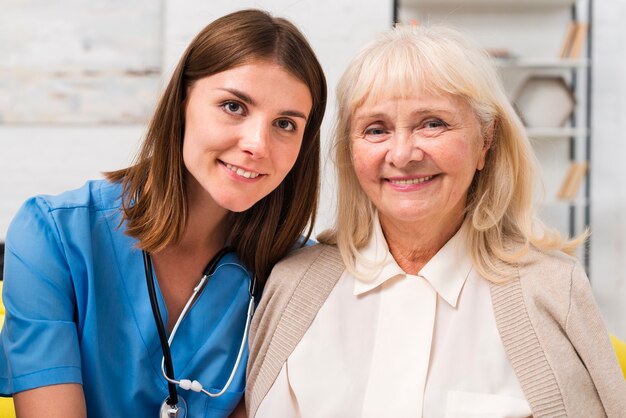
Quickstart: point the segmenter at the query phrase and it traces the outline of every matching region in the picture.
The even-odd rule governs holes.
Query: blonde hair
[[[541,250],[560,250],[571,254],[586,237],[586,233],[572,240],[564,239],[557,230],[548,228],[536,217],[533,201],[534,179],[536,175],[535,158],[523,125],[507,98],[492,60],[484,51],[452,29],[440,27],[414,27],[400,26],[384,32],[375,40],[364,47],[348,66],[337,87],[338,107],[334,140],[335,161],[338,174],[338,193],[336,227],[319,235],[318,239],[323,242],[337,244],[348,269],[356,276],[355,260],[359,258],[359,250],[367,244],[371,237],[375,208],[360,186],[352,162],[350,132],[353,113],[364,103],[391,97],[408,98],[416,91],[451,94],[462,98],[470,104],[480,122],[484,139],[492,141],[483,170],[476,173],[468,192],[464,223],[472,259],[479,273],[488,280],[497,281],[511,276],[511,268],[528,250],[531,245]]]

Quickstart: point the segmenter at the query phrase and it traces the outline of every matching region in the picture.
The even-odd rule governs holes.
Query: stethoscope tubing
[[[256,284],[256,275],[250,281],[249,292],[250,296],[243,335],[234,366],[228,379],[224,386],[220,391],[213,393],[203,388],[201,384],[195,380],[193,382],[187,379],[175,380],[174,370],[170,347],[181,323],[199,293],[204,287],[209,279],[219,268],[230,265],[242,268],[238,263],[225,263],[218,266],[219,262],[225,254],[232,250],[226,246],[213,257],[204,270],[203,275],[184,307],[176,322],[168,340],[158,304],[152,269],[151,257],[147,252],[143,251],[145,273],[151,306],[156,325],[163,354],[161,365],[162,375],[167,382],[169,395],[165,402],[175,408],[179,400],[176,387],[179,386],[183,389],[202,393],[213,398],[221,396],[228,390],[240,365],[246,345],[249,328],[254,311],[255,303],[254,295]]]
[[[152,270],[152,263],[150,257],[146,251],[142,251],[144,263],[145,273],[151,306],[158,333],[163,355],[163,359],[166,365],[167,374],[174,377],[173,363],[165,330],[159,308],[157,298]],[[178,404],[178,397],[175,384],[171,383],[168,378],[168,388],[169,396],[167,400],[168,405],[174,406]],[[168,347],[167,351],[164,347]]]
[[[235,364],[227,381],[222,389],[216,393],[209,392],[201,386],[199,386],[200,390],[195,390],[193,386],[191,388],[192,390],[203,393],[212,398],[222,396],[230,386],[239,367],[247,341],[249,327],[254,310],[254,304],[253,285],[250,290],[250,297],[243,336],[239,349]],[[202,290],[210,276],[205,274],[195,288],[192,295],[186,304],[171,332],[168,342],[168,348],[170,347],[183,318],[186,316],[187,312],[195,299],[197,294]],[[161,369],[163,377],[171,384],[182,386],[182,380],[171,379],[166,372],[166,361],[164,356],[161,363]],[[212,270],[211,275],[216,273],[218,269],[230,265],[240,267],[237,263],[225,263]]]

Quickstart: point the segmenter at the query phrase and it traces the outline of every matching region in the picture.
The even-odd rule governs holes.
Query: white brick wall
[[[610,330],[626,339],[626,185],[626,77],[626,57],[620,48],[626,41],[626,28],[622,19],[626,14],[626,1],[595,1],[593,96],[592,221],[591,274],[593,287]],[[4,239],[10,219],[26,197],[38,193],[54,193],[79,186],[88,179],[98,177],[100,172],[126,166],[134,153],[143,133],[143,126],[32,127],[28,126],[12,127],[0,125],[0,242]],[[165,0],[164,71],[169,72],[191,36],[207,22],[225,13],[244,7],[262,7],[294,21],[309,38],[327,73],[331,101],[327,110],[323,140],[326,145],[334,111],[333,88],[348,60],[356,53],[357,49],[375,33],[388,27],[391,20],[391,1],[363,0],[304,0],[287,3],[281,0],[253,1],[206,2],[198,0],[175,1]],[[323,182],[320,217],[316,230],[329,225],[332,219],[333,183],[331,173],[327,168]]]
[[[128,126],[118,127],[90,125],[81,127],[27,126],[9,126],[0,124],[0,242],[4,239],[10,221],[24,199],[34,194],[55,193],[80,186],[88,179],[99,177],[100,172],[125,166],[131,160],[144,132],[144,126]],[[261,7],[277,15],[289,18],[304,32],[317,54],[325,70],[329,86],[329,104],[323,130],[323,142],[327,143],[334,110],[334,86],[348,61],[366,41],[376,33],[389,27],[392,20],[392,3],[373,0],[306,0],[288,3],[280,0],[266,0],[261,4],[257,1],[238,0],[208,3],[200,0],[173,1],[165,0],[163,67],[166,79],[191,37],[207,23],[222,15],[242,8]],[[323,196],[317,230],[330,225],[332,216],[331,206],[334,182],[328,168],[323,183]]]
[[[144,130],[143,126],[89,126],[85,127],[19,126],[7,127],[0,124],[0,241],[3,241],[11,219],[21,204],[27,197],[37,194],[54,194],[81,186],[86,180],[102,177],[99,173],[125,167],[133,158]]]

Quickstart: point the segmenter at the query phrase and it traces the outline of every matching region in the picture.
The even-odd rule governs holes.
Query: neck
[[[430,260],[456,233],[460,228],[464,219],[462,217],[455,222],[422,222],[409,225],[403,222],[397,222],[381,216],[380,221],[383,232],[390,251],[392,255],[400,267],[407,273],[416,275]]]
[[[153,254],[152,257],[157,278],[168,312],[168,320],[167,327],[170,332],[198,281],[206,264],[224,245],[228,237],[228,224],[227,219],[228,211],[220,207],[211,199],[209,195],[204,192],[199,194],[188,193],[188,211],[187,222],[180,240]]]
[[[227,212],[220,213],[218,210],[194,210],[190,207],[184,232],[176,246],[189,250],[195,248],[199,249],[204,248],[218,249],[223,247],[228,238]]]
[[[228,236],[228,229],[227,220],[229,211],[219,206],[205,190],[192,179],[187,182],[189,185],[186,190],[187,198],[187,221],[182,235],[180,241],[174,245],[182,250],[197,250],[208,249],[210,253],[214,253],[224,246]]]

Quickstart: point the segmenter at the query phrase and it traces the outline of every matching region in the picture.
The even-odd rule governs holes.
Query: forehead
[[[402,100],[419,98],[425,101],[455,101],[454,96],[461,96],[449,78],[435,72],[416,66],[401,65],[402,68],[395,67],[392,71],[383,70],[377,71],[363,71],[358,77],[354,84],[347,104],[354,114],[358,109],[387,101]]]
[[[432,89],[419,89],[421,90],[408,92],[400,95],[398,94],[370,95],[362,101],[363,102],[353,109],[352,116],[355,121],[363,118],[367,118],[379,115],[386,115],[402,113],[406,114],[419,113],[442,113],[450,115],[454,114],[460,116],[470,115],[474,113],[467,100],[460,96],[443,91],[436,91]]]
[[[268,60],[252,60],[210,75],[205,76],[194,81],[190,87],[200,84],[213,87],[229,87],[254,91],[263,91],[267,90],[270,92],[278,86],[289,85],[289,89],[296,87],[300,90],[306,90],[310,97],[310,90],[307,84],[282,65],[274,61]],[[272,87],[266,89],[264,84],[268,84]]]
[[[249,78],[253,79],[258,76],[270,76],[275,75],[278,77],[284,78],[304,84],[300,79],[287,68],[285,66],[274,60],[266,59],[251,59],[242,62],[234,66],[208,76],[206,77],[234,77]]]
[[[313,105],[311,92],[308,86],[281,65],[271,61],[252,61],[196,80],[188,87],[187,106],[192,103],[199,106],[204,106],[208,98],[223,100],[227,97],[237,98],[253,108],[286,114],[303,115],[307,120]]]

